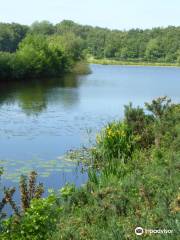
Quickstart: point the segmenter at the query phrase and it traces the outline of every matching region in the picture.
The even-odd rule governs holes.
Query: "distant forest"
[[[64,35],[70,33],[79,38],[80,43],[84,54],[88,56],[88,54],[98,59],[107,58],[127,61],[128,60],[157,62],[180,63],[180,27],[176,27],[170,26],[166,28],[156,28],[143,30],[139,29],[132,29],[128,31],[110,30],[106,28],[94,27],[85,25],[85,26],[77,24],[69,20],[65,20],[60,23],[54,25],[47,21],[37,22],[34,23],[30,26],[26,26],[14,23],[10,24],[4,23],[0,23],[0,51],[15,52],[18,47],[18,45],[27,34],[56,35]]]

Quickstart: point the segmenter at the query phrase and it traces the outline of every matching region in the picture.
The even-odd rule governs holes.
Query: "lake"
[[[143,103],[150,101],[154,98],[165,95],[172,98],[173,102],[180,102],[180,68],[127,66],[95,65],[90,65],[92,72],[91,74],[83,76],[68,75],[59,79],[50,79],[15,82],[0,82],[0,165],[4,167],[5,172],[2,179],[3,184],[17,186],[18,176],[21,174],[26,174],[33,169],[39,173],[39,180],[43,182],[47,188],[59,188],[67,182],[73,182],[78,186],[87,181],[87,174],[80,174],[80,168],[74,163],[64,160],[63,156],[68,150],[77,149],[84,145],[88,146],[93,143],[96,132],[110,120],[123,118],[123,106],[133,101],[134,107],[138,105],[143,106]]]

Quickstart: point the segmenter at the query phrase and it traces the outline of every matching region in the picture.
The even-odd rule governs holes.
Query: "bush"
[[[39,35],[29,35],[22,41],[17,52],[17,55],[23,62],[22,68],[24,69],[24,75],[32,77],[33,76],[53,76],[61,74],[66,71],[68,66],[68,62],[67,58],[61,49],[58,48],[54,46],[49,45],[48,39],[43,36]]]
[[[153,126],[154,122],[154,117],[151,115],[146,115],[143,108],[137,107],[138,108],[133,108],[133,106],[131,102],[129,105],[125,105],[125,112],[124,110],[125,120],[126,124],[130,127],[132,131],[135,136],[139,137],[139,139],[138,143],[140,146],[141,147],[145,148],[149,148],[154,142],[155,139]]]
[[[49,236],[55,231],[57,222],[58,222],[60,213],[62,211],[62,207],[58,204],[58,197],[54,194],[50,194],[47,198],[41,199],[36,199],[32,200],[30,207],[21,218],[14,217],[10,218],[4,222],[4,226],[3,233],[4,234],[0,235],[3,240],[9,239],[18,240],[41,240],[47,239],[48,235]]]
[[[96,153],[101,157],[105,159],[110,159],[117,158],[122,159],[126,161],[131,158],[132,155],[135,148],[136,142],[139,139],[133,135],[131,130],[129,126],[125,123],[119,122],[112,122],[114,123],[109,123],[100,133],[97,137]]]

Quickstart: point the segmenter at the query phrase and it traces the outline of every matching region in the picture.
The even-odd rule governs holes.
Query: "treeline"
[[[111,58],[124,61],[128,60],[157,62],[180,63],[180,27],[175,27],[171,26],[166,28],[156,28],[149,30],[134,29],[127,31],[112,30],[95,27],[85,26],[79,25],[71,21],[64,21],[55,26],[56,31],[58,34],[62,34],[66,32],[73,32],[77,36],[81,37],[84,41],[85,51],[86,54],[90,54],[96,58]]]
[[[85,57],[93,57],[97,59],[105,58],[123,61],[141,62],[168,63],[180,64],[180,27],[176,27],[170,26],[166,28],[156,28],[143,30],[139,29],[132,29],[128,31],[111,30],[104,28],[80,25],[68,20],[65,20],[60,23],[54,25],[47,21],[37,22],[34,23],[30,26],[26,26],[14,23],[10,24],[0,23],[0,78],[8,77],[13,78],[25,77],[33,74],[34,76],[51,75],[56,75],[68,70],[72,67],[72,63]]]
[[[119,60],[137,60],[166,62],[173,63],[180,62],[180,27],[176,27],[170,26],[166,28],[156,28],[143,30],[139,29],[132,29],[128,31],[111,30],[104,28],[80,25],[68,20],[65,20],[60,23],[54,25],[47,21],[37,22],[33,23],[30,27],[14,23],[8,24],[0,23],[0,51],[5,51],[14,52],[17,48],[19,43],[27,34],[60,35],[72,34],[77,37],[85,54],[89,54],[97,58],[115,58]]]

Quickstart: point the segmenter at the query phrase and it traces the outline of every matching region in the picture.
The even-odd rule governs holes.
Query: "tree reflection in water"
[[[63,77],[54,79],[47,78],[49,79],[37,79],[9,82],[11,81],[6,81],[0,82],[0,93],[1,91],[0,100],[0,106],[3,106],[5,104],[12,104],[17,102],[23,112],[27,115],[38,115],[44,111],[45,111],[50,101],[52,103],[57,101],[67,107],[71,107],[73,105],[77,103],[79,98],[77,89],[80,85],[80,81],[78,81],[78,76],[73,74],[69,74]]]

